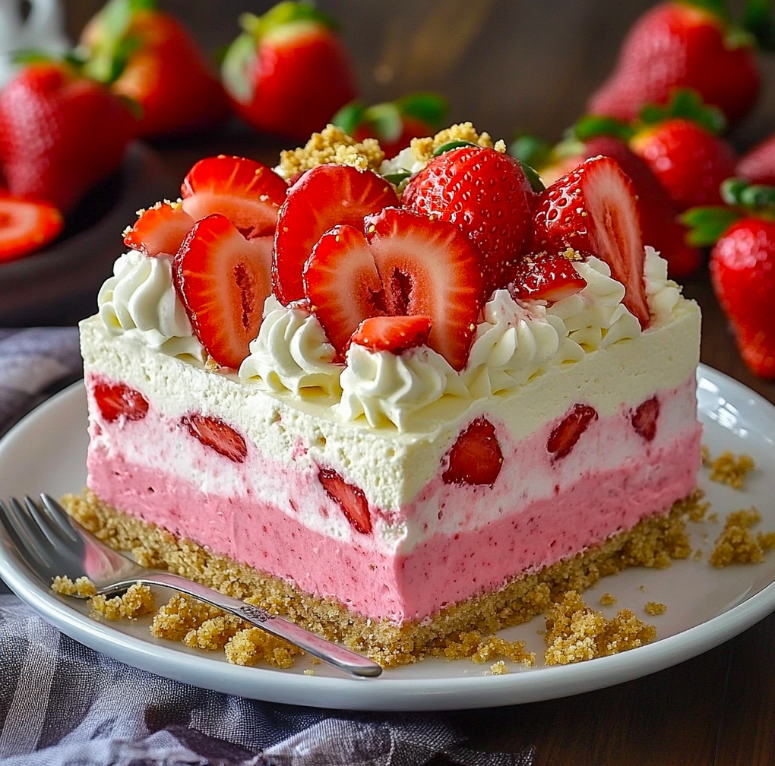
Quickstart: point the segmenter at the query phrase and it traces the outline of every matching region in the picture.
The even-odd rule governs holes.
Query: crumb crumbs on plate
[[[84,576],[77,578],[74,583],[69,577],[63,576],[58,576],[53,579],[51,589],[58,594],[66,596],[74,596],[82,598],[87,598],[96,595],[97,590],[95,585],[89,578]]]
[[[722,568],[731,564],[742,563],[761,563],[764,559],[764,552],[775,547],[775,532],[760,532],[754,535],[750,528],[761,521],[761,514],[754,506],[749,509],[741,509],[731,513],[727,517],[723,528],[708,559],[710,564],[718,568]]]
[[[302,673],[306,676],[313,676],[315,673],[314,669],[305,669]]]
[[[736,455],[730,451],[724,451],[715,459],[708,458],[707,462],[711,470],[709,478],[715,482],[725,484],[736,489],[743,489],[748,474],[755,469],[755,464],[752,458],[746,454]]]
[[[599,602],[601,606],[614,606],[617,602],[617,598],[609,593],[605,593],[600,597]]]
[[[469,658],[479,665],[499,656],[504,657],[514,662],[530,667],[534,666],[536,657],[534,652],[528,652],[523,641],[508,641],[493,635],[487,636],[476,630],[460,633],[456,640],[451,639],[446,642],[443,653],[444,657],[449,660]]]
[[[667,606],[664,604],[659,602],[649,601],[644,605],[644,610],[648,615],[653,616],[659,616],[664,614],[667,610]]]
[[[504,661],[502,659],[490,666],[490,673],[493,675],[504,675],[509,672],[507,667]]]

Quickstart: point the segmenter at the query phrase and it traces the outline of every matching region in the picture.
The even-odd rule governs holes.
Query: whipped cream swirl
[[[468,398],[468,391],[456,372],[442,356],[425,345],[399,354],[383,351],[373,352],[357,344],[352,344],[347,354],[347,364],[341,376],[342,398],[336,409],[345,420],[355,420],[363,415],[371,427],[378,428],[392,423],[400,431],[410,430],[413,418],[420,412],[446,395]]]
[[[400,151],[397,155],[391,159],[383,161],[380,167],[380,174],[384,176],[394,174],[403,171],[407,171],[414,174],[425,168],[428,164],[428,160],[421,160],[415,155],[411,145]]]
[[[175,291],[172,280],[172,256],[147,257],[137,251],[131,250],[118,258],[114,265],[113,276],[107,279],[98,293],[98,309],[101,320],[110,333],[116,335],[123,334],[134,337],[149,346],[171,356],[179,357],[189,355],[204,363],[206,352],[194,334],[184,308]]]
[[[271,295],[264,305],[264,318],[257,337],[249,346],[249,354],[240,367],[238,376],[242,379],[260,378],[270,390],[279,391],[287,390],[302,397],[322,391],[330,395],[338,395],[341,389],[339,382],[342,366],[334,363],[335,349],[329,342],[319,320],[307,310],[297,306],[283,306]]]
[[[668,278],[667,273],[668,265],[666,260],[660,257],[653,247],[645,246],[645,260],[644,277],[647,299],[650,310],[657,323],[662,324],[667,322],[672,318],[673,312],[681,297],[681,289],[678,284]]]

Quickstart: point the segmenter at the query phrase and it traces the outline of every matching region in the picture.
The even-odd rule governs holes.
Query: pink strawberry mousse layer
[[[344,514],[319,484],[316,470],[300,472],[263,454],[255,444],[249,444],[246,462],[238,465],[184,434],[185,429],[151,405],[144,420],[104,422],[89,396],[92,419],[88,485],[102,500],[127,513],[271,575],[293,581],[301,591],[338,600],[357,613],[397,623],[424,618],[448,604],[498,589],[516,576],[541,569],[633,527],[641,519],[666,510],[696,486],[701,430],[695,416],[694,377],[675,390],[658,392],[660,411],[655,438],[649,443],[632,428],[630,407],[593,422],[567,457],[554,461],[545,447],[555,421],[515,445],[500,439],[505,461],[493,487],[465,487],[443,484],[440,470],[412,502],[389,514],[370,504],[374,530],[368,535],[353,530],[349,540],[327,535],[304,524],[301,519]],[[142,455],[152,449],[155,465],[173,465],[184,454],[190,469],[185,476],[143,464]],[[241,493],[213,491],[224,472],[244,477]],[[400,521],[406,523],[406,536],[379,536],[385,524]],[[458,513],[457,533],[435,530],[433,522],[450,530],[441,518]],[[489,508],[487,524],[476,526],[484,507]]]

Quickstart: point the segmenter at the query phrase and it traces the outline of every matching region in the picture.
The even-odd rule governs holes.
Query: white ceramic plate
[[[230,666],[221,655],[190,651],[183,645],[151,638],[145,622],[98,623],[89,618],[85,602],[55,596],[13,553],[9,545],[0,545],[0,576],[23,599],[51,623],[76,640],[131,665],[193,685],[262,700],[334,708],[373,710],[438,710],[495,706],[542,700],[576,694],[637,678],[688,659],[740,633],[775,609],[775,553],[763,563],[715,570],[705,561],[685,560],[665,570],[633,569],[606,579],[586,595],[587,604],[596,605],[601,594],[608,591],[618,598],[617,606],[604,609],[608,615],[625,606],[658,625],[657,642],[622,654],[570,666],[524,668],[508,663],[510,673],[500,676],[488,675],[488,667],[466,660],[451,662],[436,659],[389,671],[377,679],[351,679],[303,658],[291,671]],[[775,530],[775,407],[739,383],[705,366],[699,372],[699,413],[705,428],[704,441],[715,455],[724,449],[752,454],[758,467],[743,492],[710,482],[704,470],[700,481],[722,523],[728,512],[755,504],[763,515],[761,530]],[[46,492],[56,495],[81,489],[85,483],[86,409],[83,385],[79,383],[46,402],[10,431],[0,443],[0,497]],[[505,637],[524,640],[542,657],[541,618],[504,632]],[[692,524],[694,547],[711,548],[722,524]],[[663,616],[647,618],[642,609],[647,601],[664,602],[669,608]],[[311,667],[314,675],[303,675]]]

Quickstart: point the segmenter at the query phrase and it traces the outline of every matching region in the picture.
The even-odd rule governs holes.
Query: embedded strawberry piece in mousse
[[[183,303],[195,334],[209,354],[217,363],[225,367],[238,368],[249,352],[249,344],[258,334],[264,302],[271,292],[271,237],[245,238],[224,215],[214,214],[197,221],[175,257],[173,268],[173,281]]]
[[[569,454],[590,424],[598,419],[598,415],[595,409],[589,405],[575,404],[564,418],[553,430],[547,443],[547,449],[553,456],[555,460],[563,458]]]
[[[380,316],[365,319],[352,337],[352,343],[362,346],[376,352],[387,351],[397,354],[422,345],[426,342],[430,333],[432,324],[430,318],[426,316]]]
[[[636,432],[647,441],[651,441],[655,438],[660,408],[659,400],[655,397],[651,397],[639,405],[632,415],[631,422]]]
[[[107,422],[111,423],[121,419],[125,421],[138,421],[145,417],[149,408],[149,403],[140,392],[127,386],[123,383],[114,385],[102,383],[98,383],[92,391],[97,405],[103,417]]]
[[[318,476],[320,482],[328,494],[338,505],[350,523],[357,532],[368,535],[372,529],[372,524],[367,501],[363,492],[359,487],[346,483],[342,477],[335,471],[331,469],[320,469]]]
[[[373,256],[364,236],[360,230],[348,225],[336,226],[324,234],[315,246],[304,268],[303,275],[305,294],[309,300],[311,310],[320,322],[340,358],[344,357],[352,335],[364,319],[382,312],[384,301],[382,286]]]
[[[456,225],[397,208],[388,208],[364,219],[364,228],[384,287],[387,314],[395,316],[428,316],[433,324],[427,344],[444,357],[454,369],[459,370],[465,366],[483,299],[482,278],[478,253],[469,240]]]
[[[223,214],[246,237],[264,236],[273,234],[279,210],[284,201],[287,190],[287,183],[269,167],[250,159],[232,156],[220,155],[200,160],[190,169],[181,186],[182,207],[195,221],[214,213]]]
[[[488,420],[480,417],[472,422],[459,436],[447,456],[448,464],[442,476],[443,482],[447,484],[493,485],[499,474],[503,461],[502,452],[495,433],[495,427]]]
[[[344,224],[360,228],[364,216],[390,206],[398,206],[398,198],[390,183],[371,171],[362,171],[352,166],[324,164],[305,172],[289,190],[278,217],[272,268],[274,294],[283,305],[304,298],[303,268],[315,245],[323,234],[335,225]]]
[[[514,282],[509,285],[509,290],[513,298],[523,300],[540,299],[548,301],[557,301],[581,291],[587,284],[585,279],[579,275],[573,266],[570,258],[564,253],[541,253],[525,256],[518,266]]]
[[[521,257],[523,244],[530,230],[531,210],[535,195],[520,165],[514,158],[489,148],[467,146],[448,151],[432,161],[409,182],[402,197],[402,205],[418,212],[453,223],[463,231],[473,243],[480,255],[485,295],[513,281],[516,265]]]
[[[534,251],[574,249],[593,253],[610,266],[613,278],[625,285],[624,304],[639,321],[643,329],[649,326],[650,318],[643,278],[645,256],[641,236],[635,192],[632,183],[613,158],[595,157],[585,162],[570,173],[559,179],[539,195],[533,213],[533,247]]]
[[[210,416],[206,416],[199,414],[193,414],[183,417],[181,422],[185,425],[191,435],[203,444],[236,463],[243,463],[247,456],[247,446],[244,438],[221,419]]]
[[[139,251],[149,257],[154,257],[160,254],[175,255],[194,224],[194,219],[178,204],[172,204],[166,201],[158,203],[152,207],[141,212],[133,227],[127,229],[124,233],[124,243],[131,248]]]

